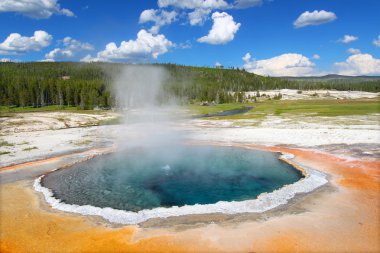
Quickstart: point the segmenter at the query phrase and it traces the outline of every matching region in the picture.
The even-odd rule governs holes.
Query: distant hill
[[[334,74],[327,74],[329,75],[321,76],[315,76],[295,77],[290,77],[286,76],[280,77],[281,79],[297,81],[323,81],[321,82],[328,81],[334,81],[341,82],[341,81],[354,83],[366,81],[375,81],[380,80],[380,76],[349,76]]]

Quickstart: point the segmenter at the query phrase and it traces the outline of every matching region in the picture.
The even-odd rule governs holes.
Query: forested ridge
[[[126,64],[106,63],[42,62],[20,63],[6,62],[8,63],[0,63],[0,105],[22,107],[26,106],[41,107],[49,105],[74,106],[83,109],[91,109],[95,107],[108,108],[115,106],[116,102],[111,86],[114,76],[126,66]],[[380,88],[380,79],[371,80],[365,79],[361,81],[347,79],[336,81],[332,80],[317,81],[291,80],[283,78],[266,77],[253,74],[240,69],[222,69],[186,66],[171,64],[156,64],[166,69],[171,76],[164,85],[165,91],[169,97],[174,95],[185,101],[216,101],[217,103],[242,102],[242,94],[247,91],[288,88],[301,90],[318,89],[355,90],[378,92]]]

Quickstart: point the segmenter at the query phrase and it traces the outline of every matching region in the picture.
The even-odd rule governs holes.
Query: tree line
[[[28,106],[39,107],[50,105],[73,106],[83,109],[91,109],[95,107],[110,108],[117,105],[116,96],[112,88],[113,78],[127,65],[112,63],[44,62],[18,63],[7,62],[0,64],[0,105],[22,107]],[[273,89],[296,89],[301,90],[320,89],[353,90],[380,92],[380,80],[354,82],[346,81],[312,81],[292,80],[261,76],[249,73],[242,69],[222,69],[186,66],[173,64],[154,64],[166,69],[170,76],[164,85],[165,94],[179,98],[184,102],[195,101],[214,101],[218,103],[240,102],[244,101],[244,92]]]

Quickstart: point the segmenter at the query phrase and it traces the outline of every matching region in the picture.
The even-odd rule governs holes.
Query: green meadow
[[[380,113],[380,106],[379,99],[359,99],[355,100],[271,100],[247,104],[235,103],[224,104],[212,106],[192,105],[189,106],[190,111],[194,114],[202,115],[219,112],[227,110],[241,109],[245,106],[254,106],[248,113],[229,116],[212,117],[212,119],[250,119],[259,118],[268,115],[304,115],[327,116],[331,117],[336,116],[364,115]]]

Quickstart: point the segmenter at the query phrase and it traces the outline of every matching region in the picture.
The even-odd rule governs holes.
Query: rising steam
[[[119,142],[118,145],[120,148],[143,147],[145,148],[154,147],[168,148],[178,144],[183,140],[184,134],[177,129],[174,125],[180,110],[176,98],[172,96],[165,90],[165,86],[170,80],[170,75],[164,67],[158,66],[147,66],[129,65],[122,68],[119,74],[114,78],[113,87],[117,102],[117,107],[122,111],[124,118],[124,126],[118,137]]]
[[[161,98],[165,95],[163,89],[163,85],[169,79],[169,75],[165,68],[158,66],[149,66],[129,65],[123,67],[116,77],[114,79],[113,85],[114,91],[118,105],[117,106],[124,109],[147,108],[151,109],[162,105]]]

